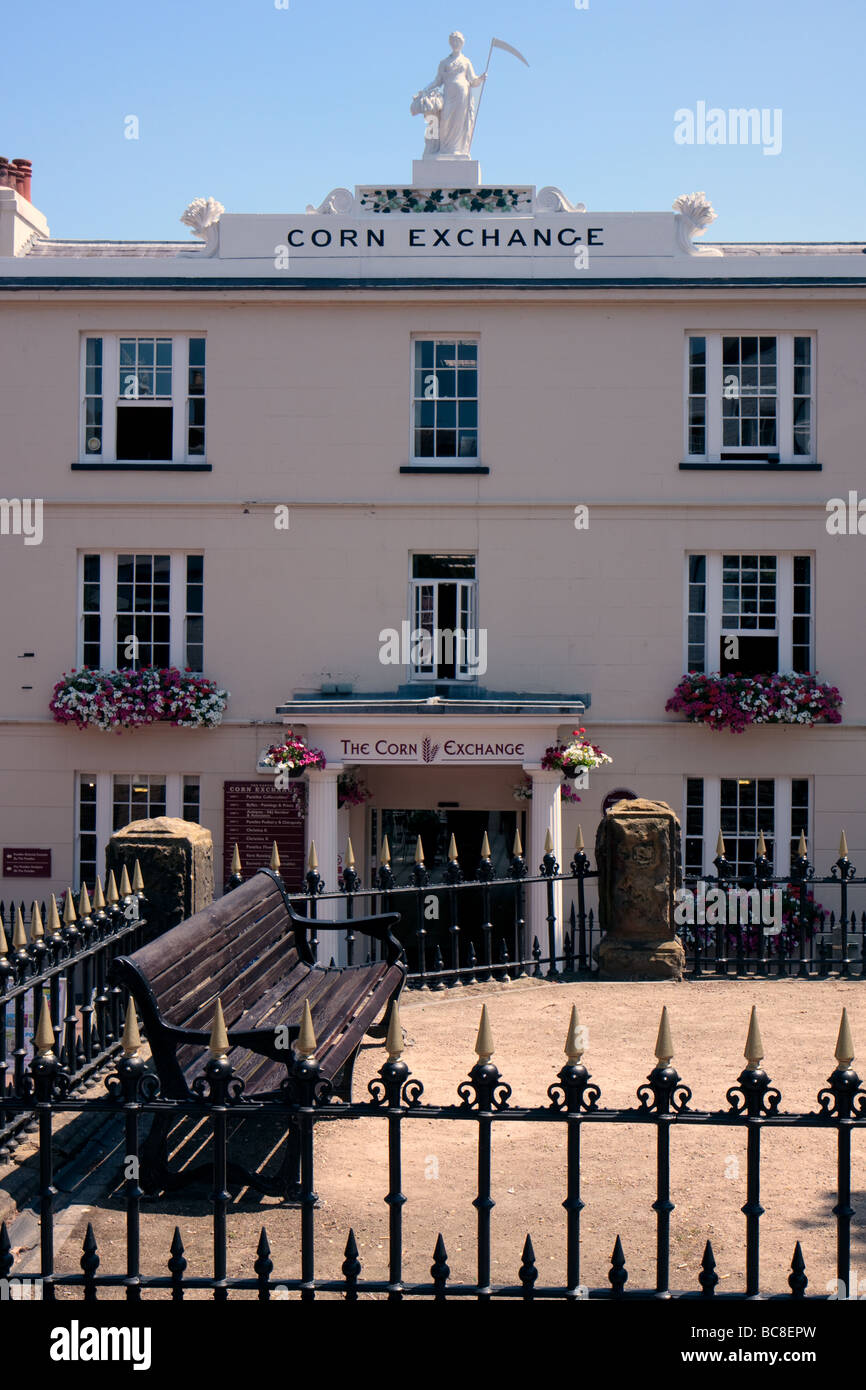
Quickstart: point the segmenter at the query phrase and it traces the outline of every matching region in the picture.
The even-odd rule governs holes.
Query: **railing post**
[[[847,838],[843,829],[841,836],[839,856],[833,867],[833,875],[838,870],[840,878],[840,912],[839,916],[841,932],[841,959],[839,963],[839,973],[842,978],[848,978],[850,974],[850,963],[848,951],[848,883],[855,875],[856,871],[848,856]]]
[[[747,1199],[742,1209],[747,1221],[746,1242],[746,1283],[745,1298],[760,1298],[760,1217],[765,1213],[760,1201],[760,1154],[761,1132],[765,1117],[776,1114],[781,1097],[777,1089],[770,1087],[770,1078],[760,1066],[764,1053],[755,1007],[753,1005],[744,1055],[748,1064],[738,1077],[738,1085],[727,1093],[732,1112],[737,1115],[746,1115],[747,1135]]]
[[[519,831],[515,830],[510,869],[510,876],[514,881],[514,893],[515,915],[514,919],[515,941],[517,945],[516,955],[522,959],[526,953],[525,946],[525,886],[523,882],[529,870],[524,857]],[[485,963],[488,968],[487,979],[492,979],[492,924],[486,919],[484,926]]]
[[[453,975],[448,987],[455,987],[461,985],[460,970],[460,932],[457,885],[463,882],[463,874],[459,861],[455,837],[452,832],[448,853],[448,863],[445,869],[445,880],[449,887],[448,893],[450,921],[449,932],[451,939],[451,964]]]
[[[835,1051],[838,1065],[828,1079],[827,1089],[820,1093],[818,1099],[825,1114],[835,1116],[837,1123],[837,1202],[833,1209],[837,1224],[837,1281],[844,1284],[846,1298],[852,1297],[850,1231],[854,1209],[851,1202],[851,1138],[855,1099],[862,1101],[859,1075],[850,1067],[855,1055],[847,1011],[843,1008]]]
[[[379,1076],[370,1083],[368,1089],[376,1105],[386,1107],[388,1130],[389,1189],[385,1201],[389,1209],[389,1264],[388,1301],[401,1301],[403,1296],[402,1275],[402,1211],[406,1198],[402,1191],[402,1150],[401,1127],[404,1110],[402,1103],[403,1088],[409,1076],[409,1066],[401,1060],[404,1042],[397,1003],[392,1007],[386,1043],[387,1058],[380,1069]]]
[[[491,1060],[494,1047],[487,1009],[484,1004],[475,1046],[478,1062],[471,1068],[469,1081],[461,1083],[457,1091],[467,1109],[477,1108],[479,1129],[478,1134],[478,1192],[473,1204],[477,1212],[477,1296],[480,1301],[489,1301],[491,1297],[490,1280],[491,1246],[491,1213],[495,1203],[491,1195],[492,1119],[494,1112],[507,1108],[511,1088],[502,1082],[499,1070]]]
[[[572,1006],[568,1033],[565,1046],[566,1063],[558,1073],[558,1081],[547,1089],[552,1108],[565,1112],[567,1119],[567,1186],[566,1197],[562,1204],[566,1214],[566,1298],[573,1300],[579,1298],[580,1278],[580,1217],[584,1204],[581,1197],[580,1147],[581,1139],[581,1114],[596,1111],[601,1092],[597,1086],[589,1084],[590,1074],[582,1061],[585,1044],[585,1031],[579,1023],[577,1008]]]
[[[419,988],[427,988],[426,947],[426,931],[424,924],[423,890],[429,883],[429,875],[425,866],[423,845],[419,834],[416,841],[415,858],[413,868],[413,882],[417,891],[415,896],[416,912],[416,935],[418,954],[419,976]],[[437,980],[433,987],[440,990],[443,986],[441,980]]]
[[[555,907],[554,881],[559,872],[559,865],[553,852],[553,841],[549,828],[545,838],[545,850],[539,872],[545,879],[547,914],[549,965],[547,974],[548,978],[559,978],[560,972],[557,967],[556,934],[557,921]]]
[[[675,1114],[685,1110],[692,1093],[681,1085],[678,1073],[671,1065],[673,1049],[667,1008],[663,1006],[655,1049],[657,1065],[648,1076],[648,1085],[640,1086],[638,1093],[642,1108],[652,1110],[657,1118],[657,1197],[652,1207],[657,1213],[656,1297],[670,1298],[670,1217],[674,1207],[670,1197],[670,1127]]]
[[[376,887],[382,895],[381,910],[384,914],[391,910],[391,893],[394,887],[394,877],[391,868],[391,858],[387,835],[384,835],[376,879]],[[404,946],[403,958],[405,961],[405,944]]]
[[[481,884],[482,908],[481,913],[482,949],[484,953],[485,963],[489,967],[492,936],[492,929],[489,882],[493,877],[493,868],[488,837],[486,830],[483,837],[481,855],[477,872],[478,878]],[[519,924],[515,914],[515,947],[519,950]],[[488,980],[492,977],[489,968],[483,974],[483,979]],[[467,983],[475,982],[467,979]]]
[[[354,918],[354,900],[353,895],[361,888],[361,880],[355,870],[355,858],[351,838],[348,837],[344,869],[342,875],[343,889],[346,896],[346,920],[351,923]],[[349,967],[354,966],[355,931],[350,925],[346,930],[346,960]]]
[[[586,927],[585,879],[589,871],[589,862],[585,852],[582,828],[578,826],[575,844],[575,853],[571,862],[572,873],[577,883],[577,933],[577,972],[584,972],[588,967]]]

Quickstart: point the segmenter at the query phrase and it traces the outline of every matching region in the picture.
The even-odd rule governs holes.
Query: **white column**
[[[545,849],[546,836],[549,829],[555,856],[561,872],[563,867],[561,804],[560,790],[562,779],[559,771],[524,765],[524,770],[532,781],[532,797],[530,805],[529,844],[524,848],[529,874],[534,876],[539,874]],[[549,955],[547,912],[547,887],[544,883],[530,884],[527,896],[529,947],[537,935],[543,956]],[[562,899],[562,883],[555,883],[553,893],[554,910],[556,917],[556,951],[561,953],[563,945]]]
[[[308,857],[311,843],[315,843],[319,874],[328,892],[339,891],[340,885],[337,880],[338,841],[337,834],[337,778],[342,769],[342,764],[330,764],[323,770],[313,769],[304,774],[308,784],[306,831],[306,852]],[[318,958],[320,963],[327,966],[332,956],[338,964],[345,963],[345,934],[333,931],[319,930]],[[323,901],[318,904],[318,917],[320,921],[334,920],[340,915],[336,903]]]

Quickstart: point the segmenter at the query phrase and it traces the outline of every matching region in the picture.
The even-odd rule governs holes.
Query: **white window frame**
[[[420,626],[416,621],[419,589],[429,586],[433,589],[433,647],[430,666],[412,665],[411,659],[407,668],[409,682],[428,682],[440,680],[470,682],[478,679],[475,671],[465,659],[469,655],[468,644],[464,644],[462,664],[458,660],[459,652],[455,651],[455,677],[439,677],[436,673],[436,653],[435,632],[440,627],[438,587],[442,585],[456,585],[457,590],[455,608],[457,630],[465,632],[478,629],[478,557],[474,552],[448,551],[455,556],[473,559],[475,566],[475,579],[428,579],[412,577],[411,572],[415,556],[436,553],[426,550],[410,553],[410,573],[408,595],[408,609],[410,629],[410,642],[412,634]],[[464,627],[462,621],[464,614],[470,619]],[[476,638],[475,650],[477,654],[478,646]]]
[[[77,627],[76,666],[83,666],[84,650],[84,617],[83,606],[84,554],[99,554],[100,561],[100,670],[117,670],[116,658],[118,617],[116,607],[118,557],[122,554],[168,554],[170,561],[169,587],[170,653],[170,665],[182,670],[186,668],[187,628],[186,589],[186,561],[188,556],[203,554],[200,550],[181,551],[163,550],[152,551],[129,548],[108,551],[87,548],[78,552],[77,567]]]
[[[683,672],[688,671],[689,556],[700,554],[706,556],[706,598],[704,663],[707,674],[719,670],[718,648],[723,634],[736,635],[733,629],[722,629],[722,558],[724,554],[772,555],[776,560],[776,634],[767,629],[741,630],[739,635],[776,635],[778,639],[778,673],[793,674],[794,576],[794,558],[806,554],[811,560],[810,671],[814,671],[815,645],[815,554],[807,550],[785,551],[731,548],[723,551],[697,550],[685,552],[683,577],[684,591],[683,655]]]
[[[817,446],[817,338],[813,331],[739,327],[722,329],[691,328],[686,330],[684,342],[683,386],[683,458],[689,462],[724,463],[735,469],[737,462],[736,457],[722,461],[721,454],[744,455],[743,462],[748,464],[749,456],[765,452],[781,464],[794,466],[815,463]],[[772,337],[777,341],[777,446],[725,446],[722,442],[722,397],[724,386],[724,372],[722,360],[722,339],[729,336]],[[807,337],[811,343],[811,452],[807,455],[794,455],[794,338]],[[692,336],[706,339],[706,453],[690,454],[689,421],[689,343]]]
[[[105,850],[113,833],[114,777],[119,776],[145,776],[164,780],[166,785],[166,816],[181,819],[183,814],[183,791],[184,777],[198,776],[201,791],[201,773],[186,771],[161,773],[157,771],[144,773],[139,769],[129,773],[124,769],[117,769],[107,772],[97,772],[79,771],[75,776],[74,832],[74,850],[75,882],[80,884],[80,830],[79,823],[81,779],[96,780],[96,819],[95,823],[97,871],[105,883],[104,875],[99,866],[105,863]]]
[[[180,332],[138,328],[126,331],[96,329],[80,333],[79,461],[93,465],[129,462],[143,468],[185,464],[198,465],[206,462],[207,434],[205,430],[205,454],[188,455],[188,430],[189,400],[203,398],[189,396],[189,339],[208,337],[204,331]],[[145,410],[156,406],[172,404],[172,456],[170,460],[125,460],[116,456],[116,409],[124,400],[123,394],[117,394],[119,375],[120,340],[125,338],[146,339],[170,339],[172,343],[172,393],[170,399],[166,397],[139,399],[137,408]],[[88,453],[86,421],[86,341],[91,338],[102,339],[102,450],[99,454]],[[208,400],[206,384],[204,399]]]
[[[481,465],[482,435],[481,426],[482,370],[480,334],[462,331],[452,333],[441,330],[411,333],[410,342],[409,367],[409,461],[412,466],[427,468],[440,468],[452,471],[463,467],[473,469]],[[414,409],[416,401],[414,376],[416,343],[430,341],[435,345],[441,342],[469,343],[476,346],[476,398],[477,405],[476,452],[474,456],[423,456],[415,454],[415,438]]]
[[[792,785],[794,780],[803,780],[809,783],[809,823],[807,837],[810,843],[814,832],[815,807],[814,802],[814,778],[807,774],[765,775],[759,772],[750,773],[750,780],[769,780],[774,782],[774,819],[773,874],[780,877],[789,873],[788,847],[791,839]],[[703,849],[704,853],[703,876],[716,875],[714,862],[721,823],[721,775],[711,776],[696,772],[687,772],[682,778],[682,825],[686,823],[687,780],[698,779],[703,781]],[[780,857],[780,846],[784,847],[785,853]]]

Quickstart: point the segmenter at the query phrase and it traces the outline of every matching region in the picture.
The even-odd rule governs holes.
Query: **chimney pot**
[[[17,158],[12,162],[17,170],[17,190],[26,200],[31,201],[31,191],[32,163],[29,159]]]

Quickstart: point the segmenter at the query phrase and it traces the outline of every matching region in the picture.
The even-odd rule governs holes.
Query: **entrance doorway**
[[[449,934],[451,923],[448,889],[442,885],[452,833],[457,847],[459,863],[465,882],[477,880],[484,832],[488,837],[494,879],[509,877],[515,833],[519,828],[523,845],[526,841],[526,811],[470,810],[442,807],[435,809],[386,809],[372,812],[372,849],[378,865],[383,838],[387,834],[395,883],[400,887],[412,885],[417,839],[421,837],[425,865],[433,882],[423,895],[427,966],[430,970],[437,945],[447,966],[450,962],[451,942]],[[462,960],[466,960],[467,942],[471,939],[480,960],[482,949],[483,894],[480,888],[461,889],[458,897]],[[489,890],[489,909],[494,939],[505,938],[512,950],[515,914],[515,891],[507,886]],[[401,911],[400,939],[404,942],[411,972],[418,969],[417,927],[418,923],[418,901],[410,898],[393,903],[394,910]]]

